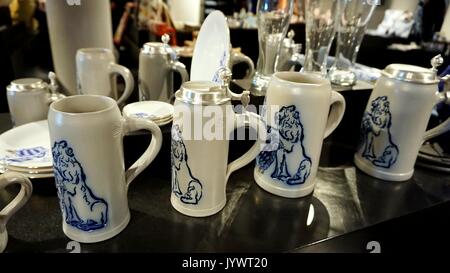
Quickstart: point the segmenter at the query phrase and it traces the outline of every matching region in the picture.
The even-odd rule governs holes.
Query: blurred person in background
[[[149,30],[153,37],[149,40],[160,41],[161,36],[166,33],[172,36],[171,42],[174,43],[176,36],[174,24],[171,16],[170,11],[166,3],[161,0],[140,0],[138,14],[139,28],[145,30]]]
[[[9,5],[10,10],[11,14],[12,23],[13,25],[22,24],[31,32],[36,32],[39,26],[38,22],[34,17],[37,6],[37,0],[12,0]]]
[[[420,0],[414,17],[415,22],[411,34],[412,39],[420,43],[421,41],[427,42],[432,41],[435,33],[440,31],[447,11],[448,1],[446,0]]]

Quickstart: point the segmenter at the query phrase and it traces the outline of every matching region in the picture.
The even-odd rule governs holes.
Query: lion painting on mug
[[[363,117],[361,129],[360,144],[360,149],[362,152],[362,156],[376,166],[384,168],[389,168],[396,162],[399,152],[398,146],[394,143],[390,129],[392,125],[392,115],[390,111],[390,104],[387,96],[381,96],[372,101],[370,111],[366,112]]]
[[[76,158],[72,148],[68,145],[67,141],[64,140],[59,142],[55,142],[52,149],[55,178],[61,209],[65,218],[66,223],[74,227],[84,231],[90,231],[100,229],[106,226],[108,219],[108,205],[105,200],[96,196],[87,184],[87,178],[81,165]]]
[[[276,127],[267,126],[269,139],[264,149],[257,158],[257,162],[260,172],[270,171],[272,178],[283,182],[289,185],[296,185],[305,183],[310,174],[311,165],[312,163],[310,158],[307,154],[303,144],[304,138],[304,129],[300,117],[300,113],[293,104],[292,106],[283,107],[275,115],[275,123]]]
[[[182,203],[195,205],[198,204],[202,196],[202,184],[198,179],[194,177],[188,164],[188,157],[185,145],[183,143],[181,131],[178,125],[174,125],[172,129],[171,155],[172,167],[172,190],[175,195],[179,198]],[[183,194],[180,188],[180,181],[183,186],[187,185],[186,192]]]

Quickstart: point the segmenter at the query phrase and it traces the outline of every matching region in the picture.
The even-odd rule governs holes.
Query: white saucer
[[[0,164],[0,169],[5,169],[16,172],[29,173],[33,173],[37,174],[42,173],[48,173],[53,172],[53,168],[26,168],[18,167],[10,165],[6,165]]]
[[[16,127],[0,135],[0,164],[23,168],[52,168],[52,158],[48,125],[47,120],[43,120]]]
[[[0,174],[2,174],[8,171],[11,171],[16,172],[22,174],[28,178],[32,179],[49,178],[53,178],[54,176],[54,172],[40,173],[21,172],[17,171],[9,170],[1,168],[0,170]]]
[[[222,67],[227,67],[230,53],[230,33],[226,18],[222,12],[218,11],[214,11],[206,18],[201,27],[195,46],[192,60],[190,77],[191,81],[208,81],[219,82],[220,80],[217,75],[217,71]]]
[[[143,102],[138,102],[126,105],[123,110],[123,115],[127,118],[141,118],[150,120],[154,122],[160,126],[167,124],[171,122],[173,118],[174,109],[173,105],[164,102],[156,101],[141,101]]]

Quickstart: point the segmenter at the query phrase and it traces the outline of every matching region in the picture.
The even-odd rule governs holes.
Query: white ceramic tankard
[[[43,120],[47,118],[49,107],[51,103],[65,96],[56,92],[56,81],[54,73],[50,72],[50,76],[51,82],[50,86],[42,80],[37,78],[26,78],[14,80],[7,88],[7,97],[9,109],[14,126],[18,126],[26,123]]]
[[[442,57],[438,56],[432,59],[432,69],[400,64],[391,64],[382,72],[382,76],[377,82],[372,93],[362,120],[358,150],[354,157],[354,161],[357,167],[371,176],[385,180],[394,181],[404,181],[409,179],[413,176],[415,163],[421,146],[423,142],[442,134],[450,129],[450,119],[448,119],[434,129],[426,131],[427,126],[433,107],[438,103],[443,102],[450,103],[450,89],[448,85],[450,77],[440,79],[437,75],[437,67],[443,63]],[[438,83],[442,80],[447,81],[445,93],[438,93]]]
[[[317,74],[293,72],[278,72],[273,75],[267,90],[265,108],[262,115],[267,127],[267,139],[266,144],[257,158],[254,176],[257,184],[270,193],[289,198],[296,198],[306,196],[313,192],[315,186],[321,151],[324,138],[328,137],[338,126],[345,112],[345,101],[342,95],[332,90],[330,82]]]
[[[71,239],[79,242],[90,243],[106,240],[120,233],[127,225],[130,219],[127,197],[128,188],[133,179],[145,169],[153,160],[159,152],[162,141],[162,135],[159,127],[150,121],[142,119],[123,119],[115,100],[106,96],[86,95],[79,95],[66,98],[56,102],[51,105],[48,118],[56,186],[63,218],[63,231]],[[148,130],[152,135],[151,143],[144,153],[128,170],[124,170],[124,158],[122,138],[126,133],[138,130]]]
[[[84,48],[78,50],[76,56],[77,89],[80,94],[91,95],[101,95],[110,97],[116,99],[119,105],[123,104],[129,97],[134,89],[134,79],[129,69],[121,65],[116,64],[114,55],[111,50],[104,48]],[[122,95],[118,98],[116,80],[115,75],[118,74],[122,76],[125,82],[125,89]]]
[[[188,216],[201,217],[210,216],[222,210],[226,203],[226,186],[230,174],[250,163],[259,153],[261,143],[258,139],[250,150],[241,157],[228,164],[229,137],[236,128],[244,125],[247,118],[250,127],[259,132],[264,130],[259,116],[250,113],[240,114],[235,114],[231,102],[231,98],[226,89],[213,82],[193,82],[185,82],[176,94],[174,118],[172,132],[171,156],[172,160],[172,184],[171,203],[176,210]]]

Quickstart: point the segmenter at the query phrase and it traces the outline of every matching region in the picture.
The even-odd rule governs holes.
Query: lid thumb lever
[[[437,68],[443,65],[444,61],[444,60],[440,53],[439,55],[438,55],[431,59],[432,71],[436,72],[437,74],[438,70]]]

